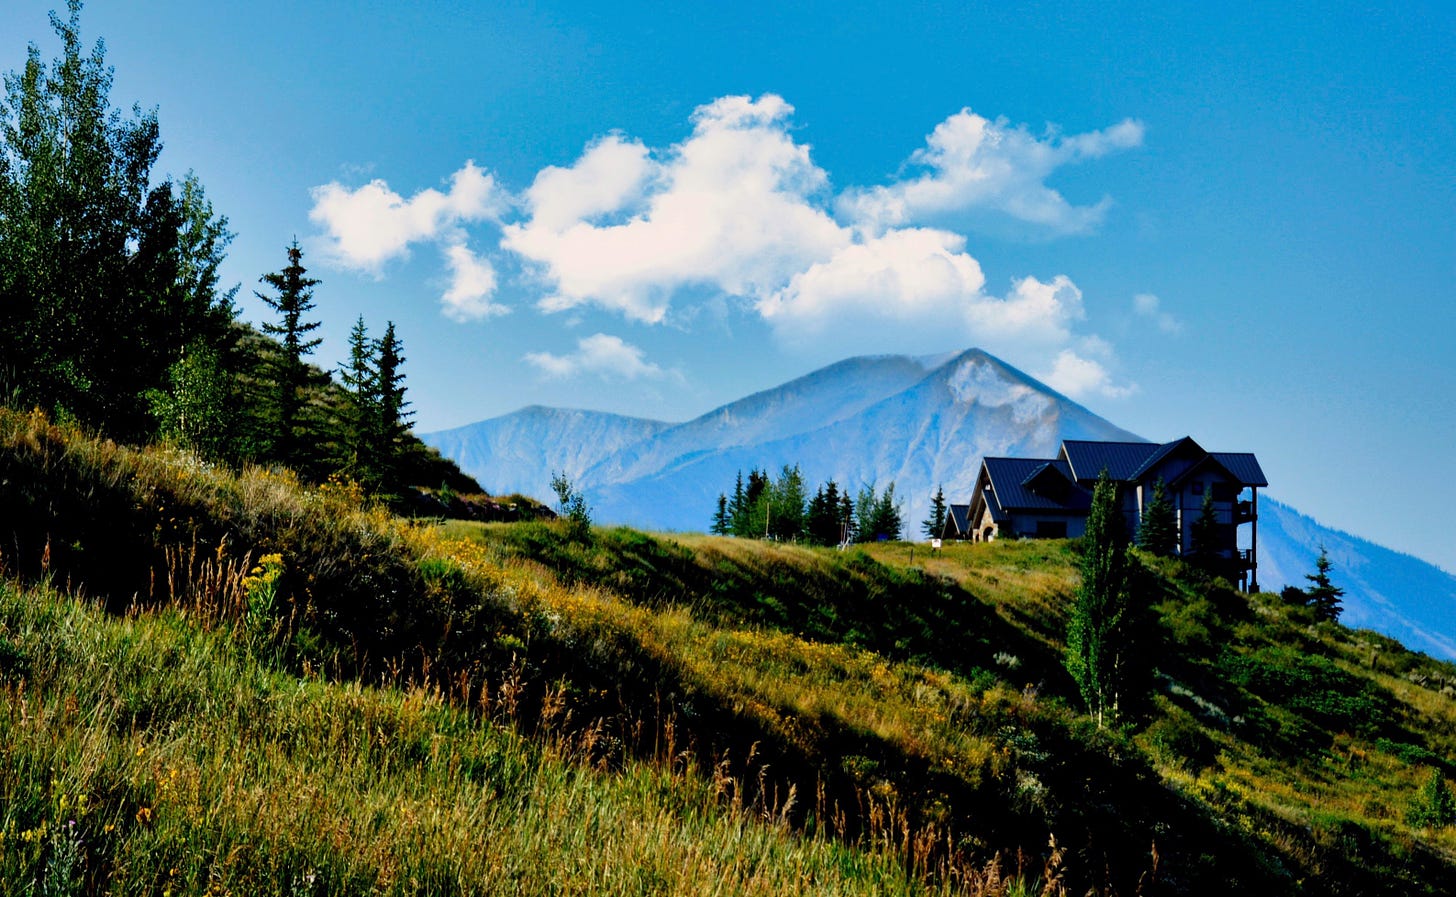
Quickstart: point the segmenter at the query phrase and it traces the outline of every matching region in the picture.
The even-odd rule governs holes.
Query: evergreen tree
[[[1144,507],[1138,531],[1138,543],[1141,548],[1157,556],[1170,557],[1176,553],[1178,546],[1178,535],[1174,509],[1171,501],[1168,497],[1164,480],[1160,476],[1154,485],[1151,499]]]
[[[728,505],[729,533],[735,536],[742,537],[748,535],[748,521],[749,513],[748,502],[741,468],[737,473],[734,490]]]
[[[340,378],[349,395],[350,401],[345,428],[345,469],[361,484],[372,490],[378,488],[381,476],[379,450],[382,435],[379,431],[380,403],[378,375],[378,346],[369,337],[364,318],[360,315],[350,333],[349,340],[350,357],[340,369]]]
[[[710,533],[716,535],[728,535],[731,531],[731,520],[728,507],[728,497],[720,492],[717,503],[717,509],[713,516],[710,528]]]
[[[276,291],[276,296],[255,291],[259,299],[280,315],[280,323],[263,323],[262,328],[265,333],[279,337],[282,349],[272,375],[275,392],[275,412],[274,457],[287,463],[298,463],[303,460],[303,448],[308,445],[307,421],[303,420],[307,389],[319,383],[305,360],[321,342],[320,338],[309,339],[306,335],[320,327],[319,322],[305,320],[305,315],[313,310],[312,289],[320,281],[308,277],[301,261],[302,251],[295,239],[286,250],[288,264],[280,271],[263,275],[259,280]]]
[[[877,494],[875,484],[870,484],[862,488],[854,503],[856,511],[854,540],[860,542],[900,539],[902,531],[902,518],[894,496],[894,482],[888,485],[883,493]]]
[[[837,545],[841,539],[843,518],[841,507],[841,496],[837,485],[832,479],[818,488],[809,503],[805,526],[810,542],[820,545]]]
[[[402,457],[409,443],[410,425],[407,421],[415,412],[407,410],[410,403],[405,399],[404,375],[402,369],[405,358],[402,354],[402,343],[397,337],[394,322],[389,321],[384,334],[376,344],[375,391],[377,398],[376,450],[380,458],[380,470],[390,489],[409,485],[399,481],[403,473]]]
[[[1328,558],[1326,548],[1321,544],[1319,556],[1316,561],[1316,573],[1305,575],[1312,585],[1305,590],[1306,605],[1312,609],[1316,620],[1333,622],[1337,621],[1342,611],[1342,598],[1344,590],[1333,585],[1329,575],[1332,565]]]
[[[857,540],[857,532],[855,528],[856,512],[855,504],[848,491],[844,490],[840,494],[839,512],[837,518],[839,533],[836,544],[845,544]]]
[[[1129,659],[1133,653],[1127,544],[1117,486],[1103,470],[1096,483],[1086,525],[1081,562],[1081,578],[1069,622],[1065,663],[1088,709],[1100,725],[1116,719],[1124,696],[1124,680]]]
[[[946,521],[947,507],[943,493],[943,487],[938,485],[937,491],[933,497],[929,515],[922,523],[922,530],[928,538],[937,539],[942,537]]]
[[[1191,540],[1191,553],[1193,562],[1211,573],[1217,572],[1222,565],[1220,537],[1220,531],[1213,500],[1211,487],[1206,487],[1203,494],[1199,517],[1192,523]]]

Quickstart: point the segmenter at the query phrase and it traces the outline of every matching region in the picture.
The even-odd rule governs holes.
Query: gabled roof
[[[1254,454],[1250,453],[1228,453],[1218,452],[1211,455],[1245,486],[1267,487],[1269,484]]]
[[[1007,510],[1065,510],[1084,511],[1090,506],[1091,494],[1087,489],[1075,483],[1069,466],[1062,460],[1014,458],[986,458],[983,463],[995,504],[993,515],[1000,517]],[[1042,485],[1048,477],[1057,477],[1066,483],[1065,489],[1047,489]]]
[[[1068,464],[1076,482],[1085,484],[1096,480],[1103,469],[1107,470],[1111,479],[1124,482],[1133,480],[1136,473],[1153,453],[1163,447],[1154,443],[1065,440],[1062,444],[1061,458]]]
[[[970,533],[970,504],[951,504],[948,509],[949,513],[947,523],[956,535],[962,535]]]
[[[1141,478],[1166,458],[1175,454],[1194,453],[1200,458],[1209,454],[1190,437],[1184,437],[1157,447],[1140,466],[1129,479],[1137,480]]]

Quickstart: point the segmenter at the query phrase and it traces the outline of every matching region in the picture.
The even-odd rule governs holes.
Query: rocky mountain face
[[[1063,439],[1141,440],[980,349],[954,355],[923,358],[888,356],[851,358],[678,424],[589,411],[532,407],[471,425],[421,437],[493,492],[549,497],[551,473],[563,471],[586,496],[598,521],[656,530],[706,530],[720,493],[731,492],[736,474],[758,467],[775,474],[782,466],[798,464],[810,489],[830,479],[854,492],[865,484],[895,484],[909,535],[917,535],[935,489],[942,486],[949,501],[967,501],[982,456],[1051,457]],[[1320,525],[1287,506],[1261,497],[1259,585],[1276,591],[1286,584],[1305,585],[1321,543],[1328,549],[1338,585],[1346,589],[1344,622],[1381,631],[1433,655],[1456,658],[1456,577],[1418,559]],[[1226,451],[1257,451],[1258,446],[1217,446]]]

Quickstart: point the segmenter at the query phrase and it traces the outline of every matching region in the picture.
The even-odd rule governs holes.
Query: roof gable
[[[1163,446],[1153,443],[1085,441],[1080,440],[1067,440],[1062,443],[1060,459],[1068,464],[1073,480],[1083,486],[1095,480],[1105,468],[1112,480],[1126,482],[1135,479],[1135,473],[1151,455]]]
[[[1090,506],[1090,492],[1073,481],[1070,468],[1062,460],[1013,458],[986,458],[983,462],[983,472],[994,493],[999,510],[1057,510],[1080,511]],[[1060,488],[1054,485],[1057,479],[1066,485]]]

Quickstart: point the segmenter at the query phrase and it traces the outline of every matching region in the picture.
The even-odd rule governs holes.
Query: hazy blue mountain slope
[[[753,442],[679,456],[670,466],[643,478],[591,486],[600,518],[666,529],[705,529],[719,492],[731,491],[736,473],[758,466],[775,473],[784,465],[798,463],[811,488],[829,478],[855,491],[867,483],[894,483],[912,533],[916,534],[938,484],[943,486],[950,501],[970,493],[981,457],[988,455],[1054,455],[1062,438],[1137,439],[984,352],[973,350],[943,362],[910,387],[825,426],[766,442]]]
[[[1260,587],[1275,592],[1285,585],[1308,586],[1305,575],[1313,572],[1320,545],[1324,546],[1333,565],[1331,575],[1336,585],[1346,590],[1342,622],[1352,627],[1374,629],[1398,639],[1407,646],[1439,657],[1456,658],[1456,576],[1410,555],[1394,551],[1348,533],[1326,527],[1286,505],[1261,497],[1259,527]]]
[[[587,470],[630,445],[643,441],[671,425],[663,422],[599,412],[531,406],[503,416],[449,430],[423,435],[422,439],[471,473],[489,491],[496,494],[520,492],[546,501],[550,496],[550,478],[553,471],[564,472],[575,481],[580,481]]]
[[[586,473],[583,482],[588,488],[650,477],[685,460],[708,452],[775,441],[819,428],[850,417],[885,398],[917,384],[940,359],[919,359],[900,356],[872,356],[847,359],[769,390],[762,391],[720,407],[690,421],[667,428],[645,440],[603,460],[597,468]]]

